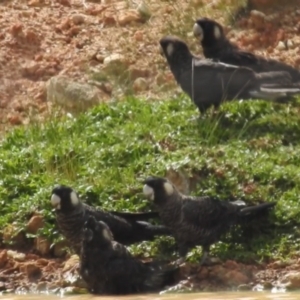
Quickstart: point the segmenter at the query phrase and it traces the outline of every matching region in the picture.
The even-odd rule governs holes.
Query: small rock
[[[95,105],[99,104],[103,98],[103,94],[101,93],[99,89],[94,86],[87,84],[79,83],[69,79],[69,78],[62,76],[53,76],[47,83],[47,101],[55,103],[68,108],[80,110],[84,110]]]
[[[189,176],[185,171],[177,169],[176,171],[174,168],[170,168],[166,171],[166,175],[165,176],[174,183],[177,187],[179,191],[185,194],[189,194],[190,192],[190,185]]]
[[[138,4],[137,10],[140,14],[144,20],[146,20],[150,19],[151,15],[151,13],[148,5],[142,0],[139,5]]]
[[[0,253],[0,268],[4,267],[6,264],[8,259],[7,250],[2,250]]]
[[[103,24],[106,26],[108,26],[115,25],[117,21],[116,20],[115,16],[113,14],[109,13],[105,13],[102,19]]]
[[[118,64],[122,63],[121,64],[125,61],[125,57],[123,55],[119,54],[112,54],[104,58],[103,63],[106,66],[108,66],[112,64]]]
[[[26,257],[24,253],[16,252],[18,251],[8,250],[7,252],[7,256],[14,259],[14,260],[19,261],[21,262],[25,260],[25,256]]]
[[[38,237],[34,239],[35,248],[40,254],[45,255],[49,254],[50,250],[51,243],[50,245],[50,243],[46,238],[42,237]]]
[[[28,6],[37,7],[43,6],[44,5],[44,1],[42,0],[31,0],[28,2]]]
[[[277,44],[276,49],[281,50],[279,51],[286,50],[286,47],[283,41],[279,41],[278,46]]]
[[[75,26],[71,27],[67,33],[67,34],[69,37],[73,37],[75,36],[80,32],[81,28],[78,26]]]
[[[38,230],[44,226],[44,221],[42,216],[40,215],[34,215],[29,221],[26,226],[27,230],[27,232],[34,234],[36,234]]]
[[[147,81],[146,80],[146,79],[139,77],[141,78],[137,78],[133,83],[133,90],[136,92],[145,91],[147,89],[148,85]]]
[[[286,45],[288,49],[293,49],[295,46],[292,40],[287,40]]]
[[[61,241],[57,243],[54,246],[53,253],[55,257],[63,257],[66,253],[66,249],[68,246],[66,241]]]
[[[104,56],[100,54],[96,54],[95,58],[97,58],[95,59],[101,63],[103,63],[105,58]]]
[[[140,13],[136,10],[127,10],[127,11],[120,12],[122,13],[118,16],[118,22],[120,26],[124,26],[129,24],[133,22],[143,22],[143,18]]]
[[[75,267],[79,267],[79,259],[78,255],[72,255],[65,263],[62,271],[65,272],[66,272],[71,269],[74,269]]]
[[[136,41],[143,41],[143,32],[141,31],[137,31],[134,33],[134,37]]]
[[[252,24],[255,29],[260,30],[264,29],[265,27],[266,19],[266,15],[263,13],[257,10],[252,10],[250,13],[250,19]]]
[[[84,15],[80,14],[73,14],[71,18],[74,24],[77,25],[83,24],[85,22],[85,18]]]
[[[254,17],[264,20],[266,19],[266,15],[262,12],[257,10],[251,10],[250,14],[252,18],[253,17]]]

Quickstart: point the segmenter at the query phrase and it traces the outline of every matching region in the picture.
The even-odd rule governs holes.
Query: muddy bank
[[[205,266],[201,267],[197,264],[191,263],[182,264],[176,279],[177,284],[171,287],[166,287],[165,292],[217,291],[236,290],[252,290],[256,291],[276,289],[293,290],[300,288],[300,259],[296,259],[287,263],[277,261],[267,264],[253,264],[249,265],[230,260],[218,263],[212,266]],[[78,267],[79,259],[75,254],[64,259],[60,258],[46,258],[36,254],[19,252],[14,250],[2,249],[0,252],[0,291],[3,293],[42,293],[46,292],[56,294],[82,294],[87,293],[85,282],[78,275]]]

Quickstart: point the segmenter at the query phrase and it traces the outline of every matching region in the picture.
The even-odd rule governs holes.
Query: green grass
[[[243,229],[235,230],[212,248],[212,252],[220,257],[244,260],[275,258],[285,259],[297,254],[300,249],[300,232],[297,228],[300,222],[300,207],[299,203],[300,187],[300,127],[299,108],[297,103],[284,105],[274,104],[260,101],[225,103],[217,115],[210,112],[198,118],[198,112],[188,98],[182,98],[154,102],[134,99],[102,105],[75,118],[50,119],[43,125],[33,125],[26,128],[18,128],[5,136],[0,145],[0,197],[1,201],[0,226],[2,230],[9,224],[13,223],[18,230],[22,230],[33,211],[39,211],[44,215],[47,222],[46,227],[38,233],[54,240],[58,238],[57,230],[54,226],[54,217],[50,204],[50,195],[52,187],[58,183],[70,185],[75,188],[87,203],[109,209],[131,211],[147,210],[151,208],[142,194],[142,180],[149,175],[165,176],[167,169],[183,170],[194,187],[192,194],[218,195],[222,199],[242,199],[249,203],[255,203],[263,201],[277,201],[277,206],[268,219],[263,219],[248,225]],[[154,243],[144,243],[132,246],[135,253],[144,253],[144,255],[173,254],[172,240],[160,238]],[[200,251],[191,252],[190,260],[197,259]]]

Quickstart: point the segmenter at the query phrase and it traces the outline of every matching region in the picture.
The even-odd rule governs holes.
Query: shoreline
[[[200,266],[195,263],[185,263],[181,265],[176,280],[177,284],[171,287],[168,287],[160,293],[205,292],[246,291],[288,291],[295,290],[300,288],[300,258],[286,262],[274,261],[267,264],[265,263],[244,264],[233,260],[227,260],[211,266]],[[84,294],[88,293],[85,283],[80,277],[77,272],[77,268],[79,260],[78,255],[72,255],[65,258],[47,258],[41,255],[30,253],[25,253],[9,249],[0,249],[0,291],[4,294],[39,294],[43,293],[61,295]]]

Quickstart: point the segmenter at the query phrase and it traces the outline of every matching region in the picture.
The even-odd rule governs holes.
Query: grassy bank
[[[3,139],[0,146],[0,158],[1,162],[0,175],[0,196],[1,201],[0,224],[2,230],[9,224],[13,222],[18,229],[24,229],[27,220],[34,211],[42,212],[47,222],[46,227],[38,233],[53,240],[58,237],[49,200],[51,190],[54,184],[59,183],[70,185],[78,191],[84,200],[93,205],[99,205],[106,209],[136,211],[149,209],[149,203],[143,198],[141,181],[148,175],[165,175],[168,169],[179,170],[188,176],[192,194],[217,195],[223,199],[235,199],[240,198],[250,203],[256,203],[262,201],[277,201],[277,207],[271,215],[269,221],[261,221],[236,232],[214,246],[213,251],[217,256],[249,260],[272,257],[285,258],[296,253],[299,249],[300,233],[296,226],[300,223],[300,207],[299,203],[300,187],[300,133],[299,104],[279,105],[258,101],[225,104],[217,115],[210,112],[198,119],[198,113],[188,98],[183,97],[166,101],[149,102],[133,99],[109,105],[104,104],[76,118],[57,119],[53,118],[41,126],[33,126],[14,130]],[[146,243],[132,247],[134,251],[152,254],[170,250],[169,242],[160,240],[153,244]],[[197,258],[198,254],[195,250],[191,258]]]

